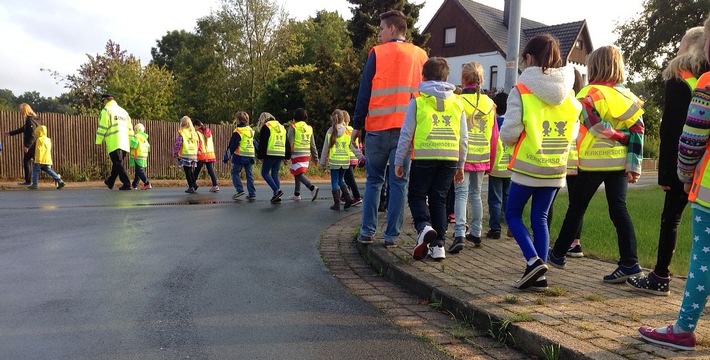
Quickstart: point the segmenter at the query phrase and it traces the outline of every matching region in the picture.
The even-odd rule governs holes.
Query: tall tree
[[[407,39],[411,40],[415,45],[422,46],[428,38],[428,34],[421,34],[415,25],[418,20],[420,11],[424,5],[424,1],[420,4],[414,4],[404,0],[387,0],[383,1],[373,0],[348,0],[348,2],[356,6],[350,8],[353,15],[349,23],[348,29],[352,35],[353,46],[358,50],[363,50],[375,44],[380,22],[379,15],[390,10],[401,10],[407,18]]]

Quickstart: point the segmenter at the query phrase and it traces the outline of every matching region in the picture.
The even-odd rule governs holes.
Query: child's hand
[[[404,175],[403,166],[399,165],[395,165],[395,176],[399,178],[403,178]]]
[[[459,168],[457,168],[457,169],[454,176],[454,183],[457,184],[461,183],[464,179],[464,170]]]

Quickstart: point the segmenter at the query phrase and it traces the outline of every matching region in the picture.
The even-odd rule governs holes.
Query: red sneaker
[[[682,333],[677,334],[673,333],[673,325],[668,325],[665,334],[659,333],[655,328],[645,325],[638,329],[641,338],[652,343],[663,345],[682,350],[694,350],[696,343],[695,335],[694,332]]]
[[[454,213],[448,215],[448,222],[451,223],[455,223],[456,220],[455,215]]]

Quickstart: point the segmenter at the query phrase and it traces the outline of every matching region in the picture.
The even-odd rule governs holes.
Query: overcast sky
[[[0,6],[0,89],[10,89],[17,96],[29,91],[37,91],[44,97],[56,96],[67,91],[62,84],[57,84],[48,71],[40,69],[50,69],[65,75],[74,74],[81,64],[87,62],[87,55],[103,54],[105,45],[110,38],[123,49],[139,58],[144,66],[151,60],[150,50],[163,35],[172,30],[194,30],[197,19],[207,15],[220,4],[218,0],[126,0],[120,1],[58,0],[1,0]],[[597,0],[594,5],[583,1],[571,0],[522,0],[522,16],[550,25],[570,22],[586,19],[594,47],[613,43],[617,38],[611,33],[617,22],[622,23],[642,11],[642,0]],[[351,18],[350,5],[346,0],[274,0],[284,6],[291,17],[302,20],[315,15],[318,10],[338,11],[345,19]],[[419,28],[423,29],[436,12],[444,0],[428,0],[420,14]],[[481,3],[502,9],[504,0],[476,0]]]

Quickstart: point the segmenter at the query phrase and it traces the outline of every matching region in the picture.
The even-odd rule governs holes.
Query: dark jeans
[[[109,153],[110,158],[112,163],[112,170],[110,176],[106,180],[107,186],[108,184],[111,188],[115,183],[117,176],[122,183],[124,187],[130,187],[131,183],[127,172],[123,164],[123,162],[126,156],[127,152],[121,149],[117,149]]]
[[[194,172],[194,176],[195,180],[199,179],[199,176],[202,169],[203,165],[206,166],[208,174],[211,180],[212,184],[212,186],[217,186],[218,184],[216,176],[214,170],[214,163],[212,162],[198,162]]]
[[[665,192],[665,196],[664,205],[661,217],[661,221],[658,245],[657,260],[654,269],[655,274],[662,277],[666,277],[670,275],[670,271],[669,267],[676,247],[678,227],[681,221],[682,215],[688,202],[688,195],[683,189],[683,185],[679,180],[672,184],[670,189]]]
[[[446,198],[448,191],[451,186],[457,167],[456,161],[424,160],[413,160],[411,164],[408,201],[417,231],[421,231],[426,225],[430,225],[437,233],[437,239],[432,242],[432,246],[443,246],[447,229]]]
[[[567,175],[566,178],[567,187],[569,203],[571,200],[574,188],[576,183],[577,175]],[[550,206],[547,219],[548,229],[551,229],[551,224],[553,219],[553,215],[554,201],[555,201],[560,189],[558,189],[555,193],[552,204]],[[580,223],[579,229],[575,235],[575,239],[581,239],[581,235],[583,224],[583,219]]]
[[[313,191],[314,187],[310,181],[305,174],[306,173],[300,173],[302,174],[295,175],[294,178],[295,182],[294,191],[294,195],[300,195],[301,185],[302,184],[308,189]]]
[[[627,178],[624,170],[612,171],[588,171],[580,170],[576,182],[570,203],[558,237],[553,248],[553,252],[556,257],[564,256],[572,243],[581,226],[583,217],[592,198],[601,184],[604,183],[606,196],[610,218],[616,229],[620,256],[619,265],[632,266],[638,262],[636,250],[636,239],[633,224],[626,207]]]
[[[28,152],[23,154],[23,169],[24,173],[25,183],[31,183],[33,170],[32,163],[35,153],[35,144],[33,144],[28,148]]]
[[[350,167],[346,170],[344,178],[344,180],[346,184],[350,190],[352,194],[353,198],[358,199],[356,198],[361,198],[361,195],[358,188],[358,185],[355,179],[354,174],[354,165],[350,165]]]
[[[266,156],[262,162],[261,173],[262,177],[266,182],[272,190],[275,196],[280,189],[280,185],[279,172],[281,163],[284,159],[281,157]]]
[[[139,180],[143,182],[144,186],[145,185],[149,184],[146,173],[145,169],[147,169],[145,167],[141,167],[136,165],[134,168],[135,170],[135,174],[134,179],[132,185],[133,188],[136,188],[138,186]]]
[[[496,230],[501,231],[501,209],[504,213],[508,200],[509,190],[511,182],[510,178],[506,178],[491,176],[489,174],[488,185],[488,198],[487,200],[489,208],[489,228],[492,230]]]
[[[447,215],[450,214],[454,214],[455,210],[455,187],[453,183],[453,181],[447,193],[446,202],[446,211]]]
[[[190,188],[197,189],[198,185],[197,187],[196,180],[194,170],[192,167],[187,166],[183,166],[183,169],[185,174],[186,180],[189,189]]]

